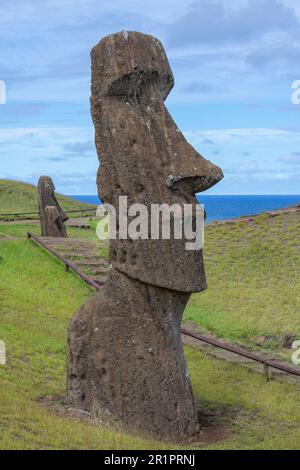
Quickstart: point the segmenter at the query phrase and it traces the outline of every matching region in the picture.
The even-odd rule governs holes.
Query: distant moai
[[[68,218],[59,205],[55,195],[55,187],[52,179],[48,176],[41,176],[38,183],[38,193],[39,209],[42,237],[67,237],[66,227],[64,223]]]
[[[192,391],[188,368],[184,357],[180,328],[183,312],[192,292],[199,292],[206,288],[202,249],[191,251],[185,249],[186,240],[122,239],[110,240],[110,256],[111,268],[106,282],[97,294],[82,305],[70,322],[68,336],[68,361],[67,394],[72,406],[88,411],[101,420],[110,420],[123,424],[124,428],[139,430],[161,438],[178,440],[194,437],[199,431],[198,412]],[[149,208],[153,204],[196,204],[195,193],[205,190],[217,183],[223,176],[221,169],[202,157],[185,139],[165,107],[164,102],[175,82],[162,44],[154,37],[140,33],[123,31],[104,38],[92,49],[92,85],[91,110],[96,133],[96,146],[101,165],[98,172],[97,182],[100,200],[115,207],[118,215],[119,196],[127,195],[129,204],[142,203]]]

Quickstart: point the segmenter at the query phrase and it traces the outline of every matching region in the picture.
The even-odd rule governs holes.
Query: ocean
[[[206,222],[211,222],[217,220],[222,220],[234,218],[247,215],[254,215],[265,211],[278,209],[297,204],[300,204],[300,195],[218,195],[198,195],[198,201],[202,204],[204,204],[207,215]],[[89,195],[71,195],[72,198],[79,201],[92,204],[99,204],[99,200],[97,196]]]

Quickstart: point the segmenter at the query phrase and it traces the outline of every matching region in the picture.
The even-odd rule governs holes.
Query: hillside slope
[[[67,336],[68,323],[73,314],[88,297],[94,295],[93,291],[71,271],[66,272],[63,264],[25,238],[18,240],[0,240],[0,340],[5,341],[7,353],[7,364],[0,367],[0,449],[119,449],[182,449],[179,444],[154,442],[141,435],[131,434],[111,425],[95,425],[95,421],[76,414],[65,401],[65,391]],[[199,351],[187,348],[186,353],[195,395],[200,413],[202,430],[196,442],[186,447],[195,452],[196,448],[223,449],[299,449],[300,437],[300,427],[299,387],[276,380],[266,381],[264,376],[241,366],[216,359]],[[6,224],[13,229],[17,226]]]
[[[26,183],[17,181],[0,179],[0,213],[31,212],[38,210],[37,192],[37,188],[33,185]],[[83,208],[93,207],[93,205],[79,202],[65,196],[56,193],[60,205],[65,210],[76,209],[85,209]]]
[[[300,210],[278,211],[272,215],[264,213],[256,217],[250,217],[231,222],[210,224],[206,227],[204,249],[206,270],[208,282],[208,289],[201,293],[193,295],[185,312],[185,319],[192,321],[198,325],[201,332],[207,331],[228,340],[257,349],[259,347],[269,352],[281,352],[286,360],[291,361],[291,342],[300,338],[300,317],[299,313],[300,297]]]

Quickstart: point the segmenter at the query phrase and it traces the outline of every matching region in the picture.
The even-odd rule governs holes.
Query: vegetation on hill
[[[221,338],[280,357],[290,362],[291,354],[290,346],[293,339],[300,339],[300,317],[299,313],[300,297],[300,212],[287,212],[272,216],[264,214],[246,221],[238,221],[234,223],[212,224],[206,226],[204,252],[208,287],[206,291],[193,295],[185,311],[184,320],[194,322],[200,332],[210,332]],[[0,236],[24,236],[29,229],[40,236],[40,226],[20,223],[12,224],[0,224]],[[91,221],[91,230],[79,230],[68,226],[69,236],[77,238],[95,238],[96,221]]]
[[[0,339],[6,342],[8,361],[6,366],[0,366],[0,449],[70,449],[140,449],[164,449],[181,447],[125,433],[104,425],[98,426],[70,415],[64,406],[66,366],[66,336],[68,322],[79,305],[94,292],[71,272],[66,272],[61,263],[25,238],[26,231],[40,232],[39,224],[32,222],[0,223]],[[206,226],[205,261],[209,287],[206,291],[192,296],[185,312],[185,320],[193,321],[201,332],[211,332],[222,338],[276,355],[280,355],[290,362],[291,350],[284,347],[287,338],[300,339],[300,319],[299,315],[300,295],[300,212],[272,215],[265,214],[247,221]],[[204,426],[203,436],[194,447],[224,449],[298,449],[300,440],[299,386],[286,384],[276,379],[269,382],[261,375],[236,363],[229,363],[190,348],[185,348],[193,384]],[[91,221],[91,229],[85,230],[68,227],[69,236],[76,238],[95,238],[96,221]],[[214,442],[214,437],[222,428],[220,442]],[[212,439],[205,441],[206,426]]]
[[[208,225],[205,232],[205,261],[208,283],[208,288],[205,292],[193,295],[185,312],[185,319],[194,321],[202,332],[209,331],[216,335],[253,348],[265,350],[270,353],[279,352],[289,361],[291,357],[290,342],[291,338],[300,339],[300,317],[299,313],[300,297],[300,212],[278,214],[274,217],[264,214],[245,222],[227,223],[220,225]]]
[[[71,272],[65,272],[62,264],[28,240],[11,240],[1,239],[0,244],[0,339],[5,340],[7,351],[7,364],[0,367],[0,449],[154,449],[182,448],[177,444],[154,442],[145,437],[126,433],[104,425],[99,426],[71,415],[64,403],[66,367],[66,333],[69,320],[81,303],[94,292]],[[300,440],[300,410],[298,405],[299,391],[298,387],[275,380],[267,382],[263,376],[239,365],[212,358],[188,347],[186,352],[194,388],[202,418],[203,433],[199,438],[199,442],[189,448],[244,449],[298,449]],[[208,429],[209,439],[205,440],[205,429]],[[214,444],[214,436],[219,438]]]
[[[0,213],[34,212],[38,210],[37,188],[33,185],[18,181],[0,179]],[[69,197],[58,194],[56,194],[59,203],[64,210],[76,209],[84,209],[89,207],[93,207],[93,205],[83,203],[76,201]]]

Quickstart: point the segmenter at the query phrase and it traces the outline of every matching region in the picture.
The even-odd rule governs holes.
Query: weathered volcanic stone
[[[59,205],[55,195],[55,188],[54,184],[52,180],[49,176],[41,176],[38,183],[39,210],[40,216],[41,228],[42,236],[47,237],[67,237],[67,234],[64,222],[68,220],[68,216],[63,212]]]
[[[68,397],[73,406],[89,411],[101,419],[109,419],[122,423],[126,428],[139,429],[155,436],[177,440],[194,436],[199,430],[197,411],[181,343],[180,328],[183,311],[191,293],[204,290],[206,286],[202,250],[190,251],[185,250],[186,240],[174,240],[110,240],[111,269],[108,280],[95,297],[84,304],[75,315],[69,326]],[[119,207],[119,196],[128,196],[128,204],[143,203],[148,207],[152,204],[196,204],[195,194],[212,186],[223,177],[222,171],[195,151],[177,127],[164,105],[164,101],[173,86],[174,80],[164,49],[158,39],[136,32],[123,32],[104,37],[92,51],[92,85],[91,110],[96,132],[96,146],[101,163],[97,179],[99,195],[103,202]]]

